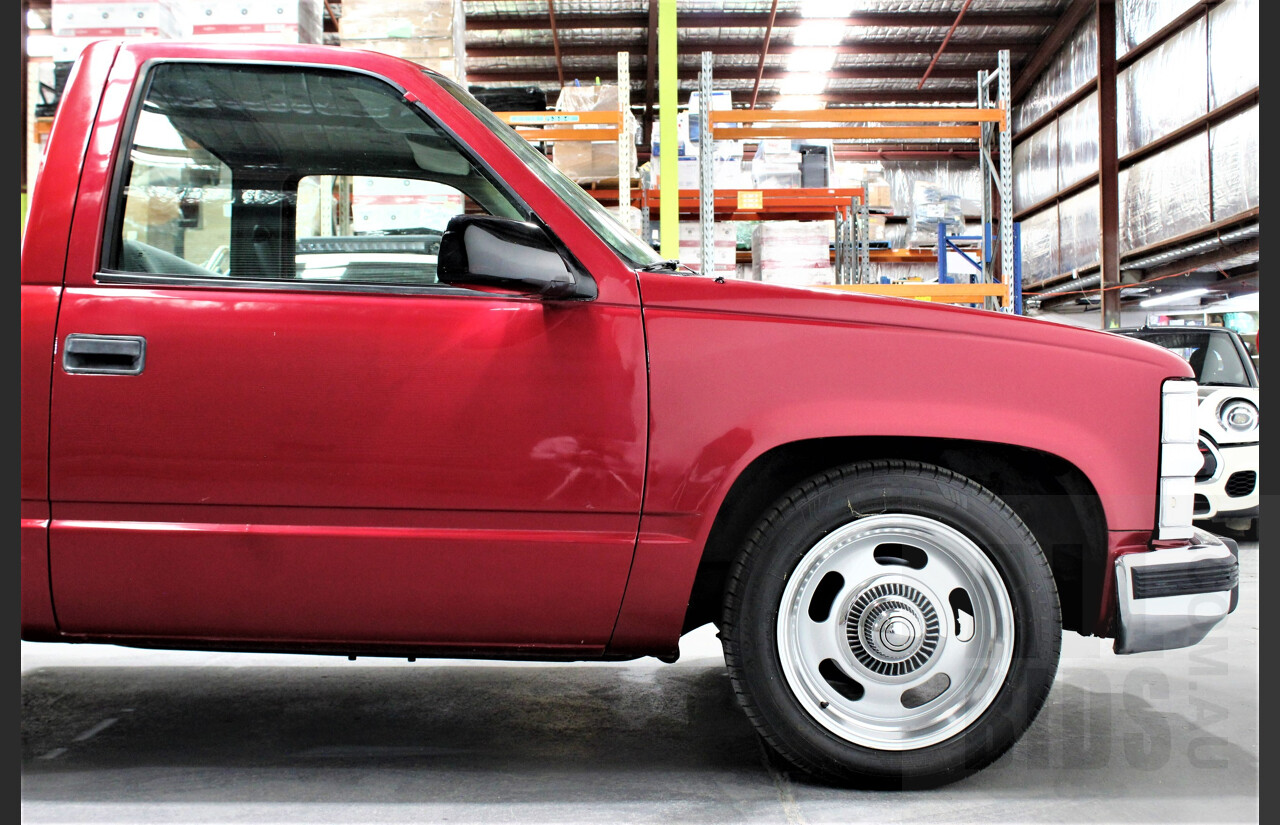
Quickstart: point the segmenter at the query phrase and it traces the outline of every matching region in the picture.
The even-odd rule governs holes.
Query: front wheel
[[[1035,538],[1012,510],[984,487],[946,470],[921,463],[877,461],[851,465],[816,476],[785,495],[755,527],[729,574],[721,634],[737,697],[768,746],[793,766],[831,783],[917,788],[952,781],[984,766],[1008,749],[1029,725],[1044,702],[1056,672],[1061,632],[1059,605],[1050,569]]]

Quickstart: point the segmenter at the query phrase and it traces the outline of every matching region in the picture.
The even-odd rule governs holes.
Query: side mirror
[[[549,298],[588,300],[596,297],[596,285],[590,277],[577,277],[544,230],[536,224],[492,216],[460,215],[451,219],[440,241],[436,276],[441,283],[457,285],[484,285],[504,287]]]

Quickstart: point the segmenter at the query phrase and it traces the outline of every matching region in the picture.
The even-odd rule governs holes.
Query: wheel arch
[[[778,497],[812,475],[843,464],[874,459],[914,460],[936,465],[974,480],[1006,501],[1037,538],[1049,561],[1060,596],[1064,629],[1093,635],[1101,597],[1107,551],[1106,517],[1097,492],[1083,472],[1059,456],[1024,447],[1000,443],[936,438],[896,437],[837,437],[802,440],[779,445],[758,456],[736,477],[716,515],[696,571],[682,633],[709,622],[718,622],[727,571],[754,523]]]

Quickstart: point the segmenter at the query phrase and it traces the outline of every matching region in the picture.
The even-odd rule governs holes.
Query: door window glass
[[[139,113],[130,160],[130,175],[126,187],[122,226],[121,269],[132,271],[171,271],[175,274],[203,275],[209,270],[225,272],[229,240],[232,189],[230,169],[215,156],[182,137],[167,118],[145,108]]]
[[[467,212],[527,220],[524,209],[447,134],[389,84],[364,74],[306,67],[165,63],[152,70],[128,151],[108,269],[165,276],[271,281],[430,285],[435,283],[435,253],[449,218]]]
[[[477,203],[454,187],[431,180],[369,176],[320,175],[303,177],[298,186],[297,229],[297,277],[306,280],[427,285],[437,283],[436,268],[439,240],[450,219],[465,212],[484,213]]]

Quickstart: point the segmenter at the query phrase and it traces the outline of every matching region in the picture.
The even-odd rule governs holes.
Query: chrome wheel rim
[[[1008,589],[988,555],[967,536],[935,519],[907,514],[882,514],[858,519],[832,531],[803,555],[783,590],[776,629],[781,665],[788,687],[805,711],[827,730],[850,743],[882,750],[910,750],[937,744],[965,730],[989,707],[1005,681],[1013,655],[1013,611]]]

